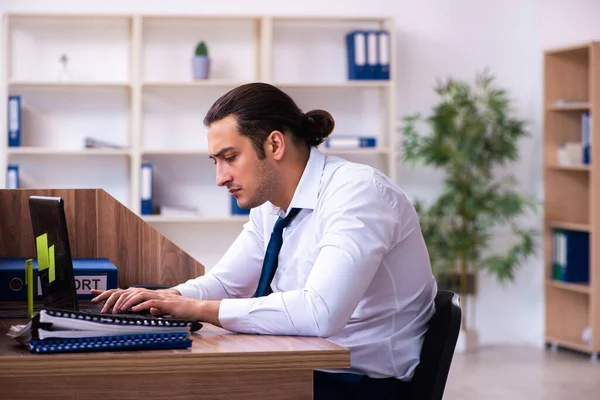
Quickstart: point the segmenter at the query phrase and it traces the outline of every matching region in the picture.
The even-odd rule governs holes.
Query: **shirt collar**
[[[310,151],[309,158],[289,206],[287,210],[294,208],[310,209],[312,210],[316,207],[319,188],[324,168],[326,155],[312,145]],[[282,215],[284,214],[282,209],[271,204],[271,209],[272,213]]]

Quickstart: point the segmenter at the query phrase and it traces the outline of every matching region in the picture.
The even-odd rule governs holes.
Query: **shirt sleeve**
[[[222,300],[219,318],[223,328],[233,331],[247,333],[330,337],[343,329],[369,286],[385,254],[395,242],[399,213],[392,205],[393,201],[381,185],[371,177],[359,176],[329,189],[320,201],[321,205],[319,226],[323,234],[318,246],[318,255],[304,287],[297,290],[275,293],[259,298]]]
[[[251,209],[249,221],[245,223],[242,231],[224,255],[214,267],[204,275],[190,280],[173,287],[184,296],[205,300],[219,300],[227,298],[249,297],[254,294],[261,273],[264,248],[264,244],[262,239],[261,220],[258,209]]]

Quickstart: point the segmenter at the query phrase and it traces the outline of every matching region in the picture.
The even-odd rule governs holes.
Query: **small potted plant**
[[[201,41],[196,45],[195,54],[192,61],[193,75],[194,79],[207,79],[209,74],[210,62],[208,55],[208,51],[205,42]]]

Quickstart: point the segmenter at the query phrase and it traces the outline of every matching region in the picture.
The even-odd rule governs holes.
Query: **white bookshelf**
[[[6,133],[0,145],[0,166],[4,172],[9,164],[18,164],[21,188],[84,187],[103,188],[136,213],[140,214],[140,166],[143,160],[151,162],[154,168],[154,202],[160,205],[197,207],[198,214],[186,216],[150,215],[143,218],[158,227],[189,225],[227,226],[247,221],[247,216],[230,216],[230,195],[215,183],[214,167],[207,154],[206,130],[201,121],[214,101],[228,90],[246,82],[261,81],[272,83],[289,93],[304,111],[320,107],[330,111],[337,122],[333,134],[377,136],[378,148],[339,150],[322,149],[327,153],[376,166],[396,179],[395,100],[395,32],[391,18],[242,16],[228,15],[160,15],[34,14],[6,13],[4,17],[2,95],[2,124],[6,127],[8,95],[21,94],[22,118],[21,147],[9,147]],[[362,29],[389,29],[392,65],[391,80],[351,81],[346,79],[346,49],[344,37],[349,30]],[[211,59],[211,75],[209,80],[192,80],[191,58],[198,40],[206,41]],[[118,144],[120,149],[86,149],[83,144],[86,136]],[[60,79],[60,54],[68,55],[68,79]],[[6,172],[0,174],[0,187],[6,187]]]

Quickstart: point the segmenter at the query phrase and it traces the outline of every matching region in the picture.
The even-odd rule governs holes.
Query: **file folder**
[[[378,79],[378,62],[378,31],[367,31],[367,73],[366,79]]]
[[[389,80],[390,78],[390,49],[389,32],[386,30],[382,30],[378,32],[378,38],[377,42],[378,48],[377,56],[378,56],[377,68],[376,79]]]
[[[585,232],[563,229],[555,229],[553,232],[552,242],[553,246],[552,250],[553,258],[553,279],[561,282],[580,283],[589,283],[590,256],[589,245],[589,233]]]
[[[90,291],[94,289],[105,290],[118,288],[118,269],[108,258],[75,258],[73,261],[73,270],[75,281],[75,288],[78,299],[90,299],[95,297]],[[0,301],[27,301],[27,288],[25,282],[26,262],[27,258],[0,258]],[[36,283],[33,288],[34,300],[42,300],[43,296],[41,279],[39,273],[37,260],[33,259],[33,281]]]
[[[20,146],[21,142],[21,97],[17,95],[10,95],[8,102],[8,111],[7,115],[8,119],[7,123],[8,127],[8,147],[16,147]]]
[[[143,162],[141,168],[141,215],[151,215],[153,210],[153,167],[151,163],[147,162]]]
[[[14,165],[10,164],[12,165],[8,165],[7,172],[7,189],[18,189],[19,187],[19,169],[18,165]]]
[[[346,35],[347,56],[348,72],[347,70],[349,80],[354,80],[367,79],[368,75],[367,66],[367,43],[366,32],[362,31],[352,31]]]
[[[589,112],[584,112],[581,117],[581,125],[582,147],[583,152],[582,156],[582,160],[583,164],[590,164],[591,160],[591,153],[592,137],[590,129],[591,127],[591,118]]]

